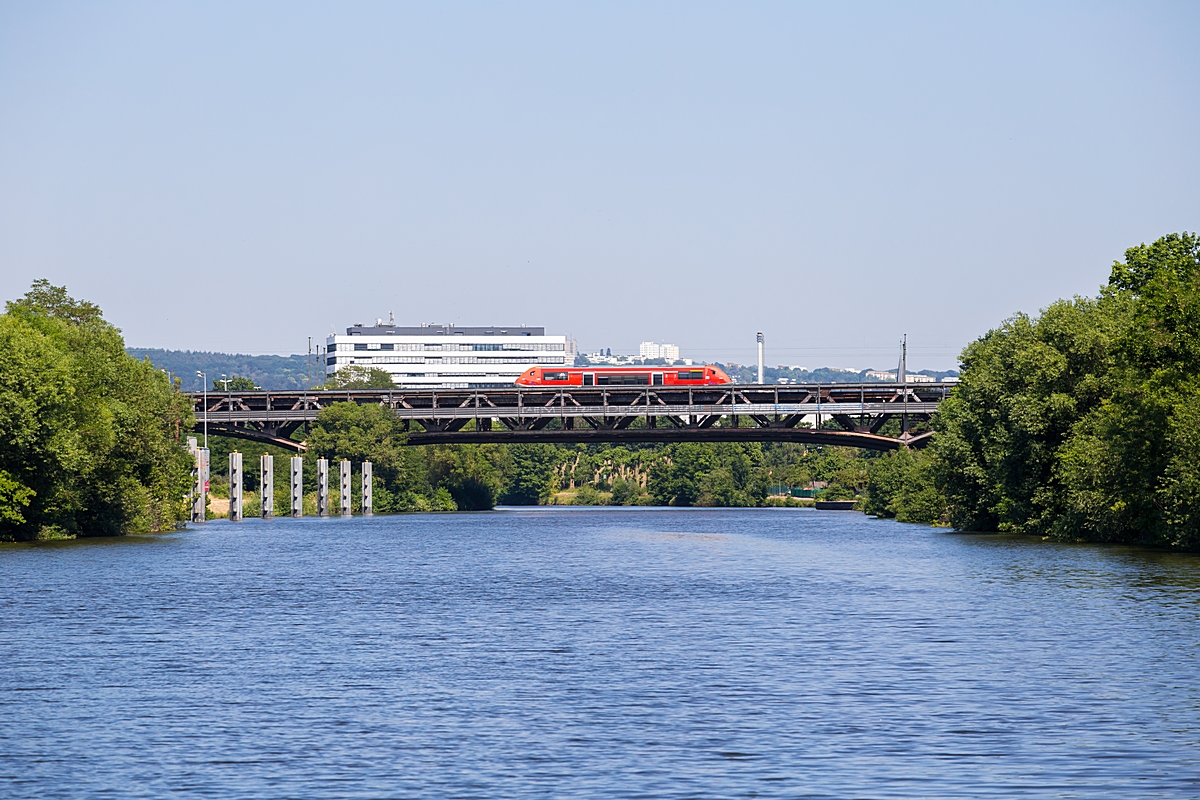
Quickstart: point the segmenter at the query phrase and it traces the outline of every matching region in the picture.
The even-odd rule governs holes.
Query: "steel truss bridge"
[[[300,453],[306,446],[289,438],[298,428],[314,421],[321,410],[339,402],[383,406],[403,420],[409,445],[468,443],[709,442],[785,441],[883,450],[924,446],[930,433],[910,434],[910,421],[927,421],[953,387],[927,383],[873,383],[869,384],[728,385],[695,387],[634,386],[423,390],[394,389],[281,392],[213,392],[192,394],[197,431],[207,422],[209,432],[277,445]],[[890,418],[899,418],[901,432],[897,438],[878,433]]]

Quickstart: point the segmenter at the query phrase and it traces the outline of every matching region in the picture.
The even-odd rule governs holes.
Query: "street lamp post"
[[[204,406],[203,419],[203,424],[204,446],[206,450],[208,448],[207,431],[208,416],[207,399],[207,374],[197,370],[196,375],[201,378],[203,389],[203,402]]]

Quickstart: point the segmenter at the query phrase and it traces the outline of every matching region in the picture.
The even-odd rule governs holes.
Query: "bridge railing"
[[[847,415],[852,416],[909,414],[914,415],[936,413],[938,402],[911,402],[903,406],[879,403],[747,404],[693,405],[676,406],[672,405],[536,406],[513,407],[419,408],[392,408],[397,417],[410,420],[433,419],[533,418],[647,416],[655,417],[785,415]],[[227,409],[209,411],[209,421],[248,422],[285,421],[310,422],[315,420],[322,408],[266,411]]]

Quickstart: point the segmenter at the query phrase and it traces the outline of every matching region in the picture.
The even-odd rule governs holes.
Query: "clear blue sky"
[[[901,333],[909,335],[912,368],[953,366],[961,346],[1017,311],[1035,312],[1058,297],[1094,293],[1125,248],[1175,230],[1200,230],[1200,3],[784,4],[756,3],[6,3],[0,4],[0,296],[13,298],[42,276],[100,304],[132,345],[248,352],[304,352],[307,338],[394,312],[401,323],[534,324],[577,337],[582,347],[630,351],[643,339],[673,341],[694,358],[751,361],[756,330],[766,332],[769,364],[892,367]]]

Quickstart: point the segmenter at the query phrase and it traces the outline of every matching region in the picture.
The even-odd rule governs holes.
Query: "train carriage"
[[[681,367],[651,366],[619,367],[534,367],[525,371],[515,382],[519,386],[533,387],[612,386],[697,386],[729,384],[731,379],[720,369],[710,365]]]

